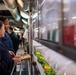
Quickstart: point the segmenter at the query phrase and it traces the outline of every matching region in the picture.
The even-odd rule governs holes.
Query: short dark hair
[[[0,29],[3,25],[3,23],[0,19]]]
[[[4,23],[4,22],[7,18],[3,16],[0,16],[0,20]]]

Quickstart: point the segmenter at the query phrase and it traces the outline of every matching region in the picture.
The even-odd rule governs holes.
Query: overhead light
[[[19,31],[20,29],[16,27],[14,28]]]
[[[29,17],[30,16],[22,11],[20,11],[21,16],[24,18],[28,19]]]
[[[76,16],[75,16],[73,17],[72,18],[72,19],[76,19]]]
[[[22,18],[22,22],[26,24],[27,26],[28,22],[23,19]]]
[[[36,13],[30,17],[35,18],[38,16],[38,13]]]

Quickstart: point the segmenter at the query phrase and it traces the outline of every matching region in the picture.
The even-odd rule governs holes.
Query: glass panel
[[[36,39],[38,38],[38,19],[36,19],[36,20],[33,24],[34,31],[33,32],[33,38]]]
[[[41,3],[40,3],[40,0],[39,1],[40,5],[41,4],[40,6],[41,6],[39,9],[40,14],[39,15],[39,21],[40,29],[40,33],[41,37],[39,38],[43,39],[56,42],[59,42],[59,37],[58,24],[58,0],[42,0]]]
[[[64,16],[64,20],[63,33],[63,41],[65,42],[62,42],[66,45],[72,46],[76,46],[76,8],[75,10],[76,4],[76,0],[64,0],[64,10],[63,8]]]
[[[32,19],[33,29],[33,39],[36,39],[34,40],[38,39],[38,7],[37,8],[38,4],[36,4],[38,3],[34,1],[35,3],[35,5],[37,5],[37,6],[34,7],[32,10],[32,17],[31,15]]]

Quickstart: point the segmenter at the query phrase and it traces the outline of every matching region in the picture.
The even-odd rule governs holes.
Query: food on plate
[[[21,56],[21,60],[28,59],[31,57],[28,53],[27,55]]]

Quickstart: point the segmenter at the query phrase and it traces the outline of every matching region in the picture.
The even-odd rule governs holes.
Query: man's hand
[[[15,57],[15,53],[13,51],[9,51],[9,54],[13,57]]]
[[[15,58],[14,56],[13,61],[14,59],[14,64],[17,65],[20,61],[21,63],[21,59],[19,58]]]
[[[15,58],[21,58],[21,55],[16,55]]]

